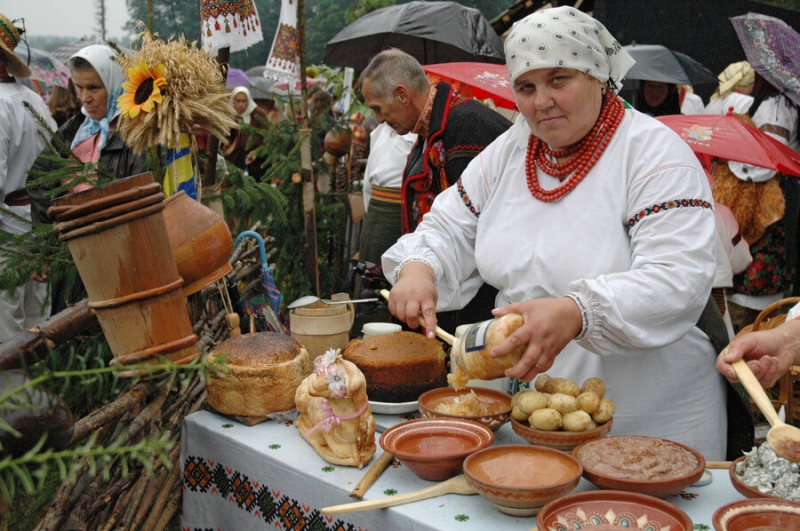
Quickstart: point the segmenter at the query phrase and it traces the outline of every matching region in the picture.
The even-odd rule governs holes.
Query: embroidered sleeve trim
[[[571,292],[566,294],[566,296],[574,301],[580,310],[582,318],[582,327],[580,332],[575,336],[574,340],[581,340],[587,335],[589,328],[589,311],[583,300],[582,295],[578,292]]]
[[[391,283],[395,285],[399,278],[400,272],[405,265],[411,262],[422,262],[433,270],[435,278],[435,283],[438,283],[440,277],[442,272],[438,267],[421,252],[413,252],[408,256],[397,266],[393,272],[394,282]]]
[[[764,124],[758,128],[766,133],[770,133],[783,137],[788,143],[790,136],[790,131],[786,128],[773,124]]]
[[[478,218],[480,217],[480,212],[478,212],[472,203],[464,188],[463,183],[461,179],[456,182],[458,192],[464,204],[475,217]]]
[[[665,211],[680,208],[688,208],[695,207],[713,209],[712,204],[708,201],[700,199],[673,199],[646,208],[641,210],[628,220],[628,226],[633,227],[640,221],[646,217],[655,214]]]
[[[463,144],[454,146],[447,150],[446,154],[449,155],[455,152],[462,151],[464,152],[477,153],[481,152],[486,146],[479,145],[475,144]]]

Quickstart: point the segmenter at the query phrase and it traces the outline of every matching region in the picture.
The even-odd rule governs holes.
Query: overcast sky
[[[11,19],[24,18],[28,34],[32,36],[61,36],[78,38],[99,35],[99,25],[96,20],[96,12],[97,0],[0,0],[0,13]],[[108,39],[118,39],[126,34],[121,27],[129,20],[125,0],[105,0],[106,10],[106,35]]]

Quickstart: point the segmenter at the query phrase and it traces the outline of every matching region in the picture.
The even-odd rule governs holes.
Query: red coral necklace
[[[544,202],[552,202],[562,198],[574,189],[585,177],[605,150],[624,115],[625,109],[621,100],[610,92],[606,97],[603,107],[597,121],[591,131],[576,145],[562,151],[554,151],[538,137],[531,135],[527,147],[525,168],[528,187],[534,197]],[[537,164],[546,174],[562,179],[575,172],[571,178],[564,184],[552,190],[545,190],[539,184],[536,171]],[[571,157],[562,163],[552,161],[565,157]]]

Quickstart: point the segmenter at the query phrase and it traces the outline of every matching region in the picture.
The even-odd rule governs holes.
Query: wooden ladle
[[[741,359],[732,364],[737,376],[757,406],[767,419],[771,427],[766,436],[767,441],[775,452],[785,458],[792,461],[800,461],[800,429],[781,421],[774,408],[770,399],[746,362]]]
[[[333,506],[321,509],[321,514],[337,514],[363,511],[382,508],[399,505],[452,493],[456,494],[473,495],[477,493],[467,482],[463,473],[433,486],[400,495],[365,501]]]

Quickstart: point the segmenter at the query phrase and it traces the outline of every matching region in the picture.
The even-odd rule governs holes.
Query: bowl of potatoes
[[[512,397],[512,417],[511,422],[514,432],[531,444],[548,447],[568,452],[580,444],[607,435],[611,430],[616,407],[613,401],[605,397],[605,386],[600,378],[589,378],[579,386],[576,382],[563,378],[554,378],[542,373],[534,383],[534,388],[521,390]]]

